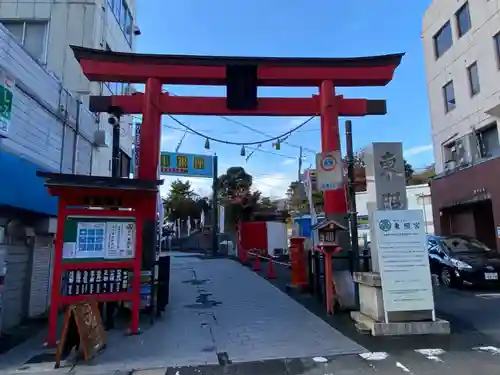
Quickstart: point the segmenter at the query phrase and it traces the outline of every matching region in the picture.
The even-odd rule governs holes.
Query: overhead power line
[[[262,140],[249,142],[237,142],[224,140],[209,136],[193,129],[175,117],[171,115],[166,115],[180,125],[197,135],[215,142],[231,145],[245,146],[256,145],[267,143],[274,141],[279,141],[280,139],[290,135],[291,134],[301,128],[312,120],[317,116],[315,115],[310,117],[295,127],[284,133],[277,136]]]

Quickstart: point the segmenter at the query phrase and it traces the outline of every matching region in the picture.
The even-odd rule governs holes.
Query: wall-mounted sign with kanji
[[[0,72],[0,134],[0,138],[7,138],[12,115],[13,101],[13,92],[12,92],[14,84],[13,81],[7,78]]]
[[[68,270],[63,274],[61,295],[65,296],[86,295],[106,294],[127,292],[130,286],[132,271],[128,269],[77,269]]]

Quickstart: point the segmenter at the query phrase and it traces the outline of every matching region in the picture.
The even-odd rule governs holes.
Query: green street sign
[[[11,119],[12,113],[13,92],[3,83],[0,83],[0,136],[7,136]]]

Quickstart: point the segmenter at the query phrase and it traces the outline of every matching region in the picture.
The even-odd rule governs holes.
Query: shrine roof
[[[163,180],[158,180],[154,181],[134,179],[97,176],[67,174],[47,172],[37,171],[37,176],[45,179],[45,186],[49,188],[76,188],[83,189],[87,188],[92,189],[107,189],[132,191],[148,191],[153,192],[158,191],[158,186],[163,184]]]
[[[87,60],[129,63],[136,62],[140,62],[146,64],[179,65],[196,66],[223,66],[231,64],[282,67],[303,67],[307,68],[324,67],[334,68],[335,67],[368,67],[395,66],[399,65],[404,53],[391,54],[372,56],[337,58],[315,58],[293,57],[247,57],[225,56],[178,55],[142,54],[135,53],[119,52],[107,51],[77,46],[71,46],[75,56],[78,61]]]

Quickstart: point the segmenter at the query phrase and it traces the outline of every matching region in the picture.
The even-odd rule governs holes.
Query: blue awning
[[[5,151],[0,151],[0,205],[4,205],[31,211],[48,215],[57,215],[57,198],[50,196],[47,189],[44,185],[44,179],[36,176],[36,170],[47,170],[28,160]]]

